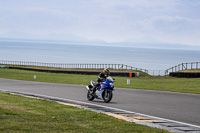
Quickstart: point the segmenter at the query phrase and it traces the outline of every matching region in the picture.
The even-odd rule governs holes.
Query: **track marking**
[[[20,94],[24,95],[23,94],[32,96],[33,97],[35,96],[48,99],[55,99],[59,100],[68,101],[79,105],[87,108],[88,107],[83,105],[90,105],[99,107],[104,108],[110,109],[114,110],[128,113],[138,115],[143,117],[147,117],[152,118],[153,121],[155,119],[158,120],[170,122],[181,124],[193,127],[200,128],[200,126],[187,123],[177,121],[164,118],[153,116],[148,115],[135,112],[131,111],[129,111],[121,109],[110,107],[105,106],[96,104],[90,103],[79,101],[68,99],[55,97],[53,96],[42,95],[33,93],[20,92],[14,91],[4,90],[0,89],[1,92],[13,93],[17,94],[16,93]]]

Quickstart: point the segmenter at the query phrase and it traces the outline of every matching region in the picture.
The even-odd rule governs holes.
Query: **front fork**
[[[105,89],[105,95],[107,98],[108,91],[109,90]]]

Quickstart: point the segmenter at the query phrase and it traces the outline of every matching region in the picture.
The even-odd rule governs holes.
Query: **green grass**
[[[182,70],[178,72],[188,72],[193,73],[198,72],[199,74],[200,70],[200,69],[190,69],[186,70]]]
[[[131,84],[129,85],[126,84],[126,79],[122,77],[123,78],[119,77],[116,79],[120,80],[120,83],[115,82],[117,87],[128,88],[142,89],[151,90],[167,91],[176,92],[187,93],[200,94],[200,78],[184,78],[166,77],[150,77],[132,78],[130,80]]]
[[[9,94],[5,94],[0,92],[0,132],[6,132],[4,133],[13,132],[71,132],[75,133],[84,132],[86,133],[91,132],[93,133],[98,132],[106,133],[104,132],[121,133],[127,132],[135,133],[133,132],[140,133],[162,133],[167,132],[162,130],[148,127],[147,126],[139,125],[121,120],[115,119],[115,118],[98,113],[74,107],[63,105],[53,102],[28,98],[23,97]]]
[[[153,90],[177,92],[187,93],[200,94],[200,78],[177,78],[165,76],[156,76],[158,77],[150,76],[145,76],[137,78],[119,77],[115,77],[115,87],[140,89]],[[87,85],[89,84],[91,80],[97,80],[97,75],[91,75],[71,74],[62,74],[50,73],[38,72],[21,70],[9,69],[0,69],[0,78],[16,79],[21,80],[35,81],[42,82],[48,82],[57,83],[70,84]],[[127,79],[130,79],[131,83],[130,85],[127,85]],[[36,75],[38,79],[33,79],[34,75]]]

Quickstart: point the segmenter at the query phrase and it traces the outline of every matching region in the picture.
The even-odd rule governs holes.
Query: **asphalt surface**
[[[2,90],[17,91],[37,94],[50,96],[68,99],[85,102],[106,106],[111,107],[117,108],[125,110],[144,114],[163,118],[177,121],[195,125],[200,126],[200,95],[194,94],[175,93],[171,92],[154,91],[119,88],[115,88],[115,89],[112,101],[109,103],[105,103],[100,100],[95,100],[91,102],[87,100],[86,95],[87,91],[83,85],[70,85],[66,84],[48,83],[37,82],[25,81],[5,79],[0,79],[0,89]]]

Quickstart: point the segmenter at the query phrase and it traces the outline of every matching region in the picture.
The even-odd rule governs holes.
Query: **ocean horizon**
[[[145,69],[152,71],[165,70],[173,66],[177,65],[181,63],[192,62],[198,62],[200,58],[200,50],[189,50],[167,49],[146,48],[130,47],[121,47],[105,46],[89,45],[67,44],[51,43],[45,42],[47,43],[41,42],[31,42],[9,41],[0,41],[0,60],[15,61],[43,62],[46,63],[77,63],[100,64],[123,64],[138,68]]]

